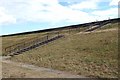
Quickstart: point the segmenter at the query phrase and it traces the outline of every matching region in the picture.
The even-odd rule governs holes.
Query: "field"
[[[98,32],[93,32],[86,34],[80,34],[78,30],[71,31],[69,34],[69,31],[64,32],[65,37],[62,38],[53,42],[37,48],[23,53],[24,54],[17,55],[13,57],[10,58],[10,60],[18,62],[22,62],[27,63],[34,65],[36,65],[42,67],[51,68],[57,70],[65,71],[73,74],[82,75],[89,77],[106,77],[110,78],[113,77],[117,77],[118,73],[117,71],[118,69],[118,59],[117,61],[118,53],[118,37],[117,24],[111,24],[111,27],[109,24],[107,27],[99,30],[108,29],[115,29],[117,30],[113,30],[104,32],[96,33]],[[6,46],[10,45],[12,40],[16,40],[13,42],[16,42],[24,38],[26,38],[27,39],[29,38],[33,36],[27,36],[27,38],[26,37],[26,35],[22,36],[8,37],[3,38],[3,46]],[[34,36],[38,36],[36,35],[34,34]],[[39,35],[41,35],[40,33]]]

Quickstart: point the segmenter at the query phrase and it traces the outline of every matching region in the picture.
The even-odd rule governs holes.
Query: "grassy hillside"
[[[106,25],[105,25],[102,27],[96,30],[101,30],[113,28],[118,28],[118,23],[111,23],[113,24],[110,23]]]
[[[67,30],[63,30],[61,33],[65,35],[65,37],[60,39],[53,42],[37,48],[23,53],[24,54],[17,55],[11,58],[11,60],[19,62],[22,62],[31,64],[44,67],[51,68],[55,69],[69,72],[75,74],[82,75],[90,77],[117,77],[118,71],[117,73],[118,66],[117,68],[118,64],[117,56],[118,58],[118,34],[117,30],[104,32],[98,33],[81,34],[75,34],[77,33],[85,30],[85,28],[81,28],[79,29]],[[14,43],[18,42],[25,37],[26,41],[30,38],[34,36],[42,35],[41,33],[39,34],[33,34],[32,36],[30,35],[19,36],[7,37],[3,38],[3,46],[7,46],[12,44],[14,44],[10,42],[14,42]],[[108,24],[107,28],[103,27],[103,29],[106,29],[117,28],[117,25],[115,24],[111,24],[112,27],[111,28]]]
[[[65,38],[63,38],[61,39],[46,45],[32,50],[16,56],[12,57],[11,60],[23,62],[40,66],[56,69],[70,72],[76,74],[83,75],[91,77],[117,77],[118,72],[117,71],[118,68],[117,65],[118,45],[117,35],[117,31],[112,31],[108,32],[95,33],[85,34],[76,34],[66,35]]]
[[[12,36],[2,37],[2,53],[0,53],[0,55],[7,55],[6,51],[5,53],[5,48],[19,43],[26,42],[27,42],[31,39],[35,38],[36,37],[41,38],[48,35],[49,37],[49,38],[58,34],[56,32],[58,31],[49,31],[51,32],[46,32],[38,33],[30,34],[20,35]],[[59,33],[61,34],[72,33],[76,33],[76,30],[78,32],[83,30],[86,28],[78,28],[76,29],[68,29],[60,30]],[[47,35],[47,33],[48,33],[48,34]]]
[[[15,36],[3,37],[2,40],[2,53],[3,55],[7,55],[6,51],[5,53],[5,48],[9,46],[11,46],[17,44],[21,44],[23,42],[27,42],[31,40],[32,39],[37,38],[35,37],[41,38],[45,36],[46,36],[47,32],[43,32],[45,33],[38,33],[34,34],[22,35]],[[53,34],[52,35],[53,37]],[[51,38],[51,35],[50,36]]]

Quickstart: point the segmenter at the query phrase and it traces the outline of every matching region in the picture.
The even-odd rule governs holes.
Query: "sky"
[[[52,28],[78,24],[90,22],[102,20],[109,19],[118,18],[118,4],[119,0],[0,0],[0,35],[5,35],[9,34],[25,32],[30,31],[40,30]]]

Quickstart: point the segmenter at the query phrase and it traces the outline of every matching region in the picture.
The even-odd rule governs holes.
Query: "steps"
[[[22,54],[22,53],[30,50],[40,46],[44,45],[48,43],[56,40],[63,37],[65,35],[60,35],[56,36],[52,38],[42,41],[39,42],[33,45],[23,48],[19,49],[18,51],[14,51],[7,55],[11,56],[18,55],[18,54]]]
[[[92,31],[97,29],[111,22],[107,21],[103,23],[98,25],[95,25],[95,27],[88,29],[84,32],[87,32]]]

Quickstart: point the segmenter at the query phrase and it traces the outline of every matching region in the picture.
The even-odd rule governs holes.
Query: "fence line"
[[[60,38],[58,37],[62,35],[59,33],[63,33],[60,31],[55,31],[53,32],[47,32],[44,36],[40,37],[39,36],[29,39],[27,40],[29,41],[27,41],[23,39],[23,41],[19,43],[9,46],[5,48],[5,53],[10,54],[8,53],[17,52],[23,49],[31,46],[32,47],[34,45],[36,45],[40,43],[41,44],[47,43],[45,42],[52,40],[53,39]],[[108,21],[106,22],[105,22],[101,24],[95,24],[89,25],[87,29],[86,28],[85,33],[87,31],[91,31],[96,29],[100,27],[105,25],[106,24],[110,22]],[[68,28],[67,32],[70,34],[70,32],[75,31],[80,31],[80,28],[78,27],[74,28]],[[99,25],[97,27],[90,29],[88,29],[90,25],[91,26],[95,26],[93,25]]]
[[[58,37],[61,36],[59,32],[53,32],[51,33],[45,33],[47,34],[42,37],[36,37],[26,40],[28,41],[23,41],[19,43],[9,46],[5,48],[5,53],[8,54],[19,52],[21,50],[31,47],[31,48],[35,46],[33,45],[36,45],[40,43],[40,44],[44,44],[48,42],[49,39],[49,41]]]

